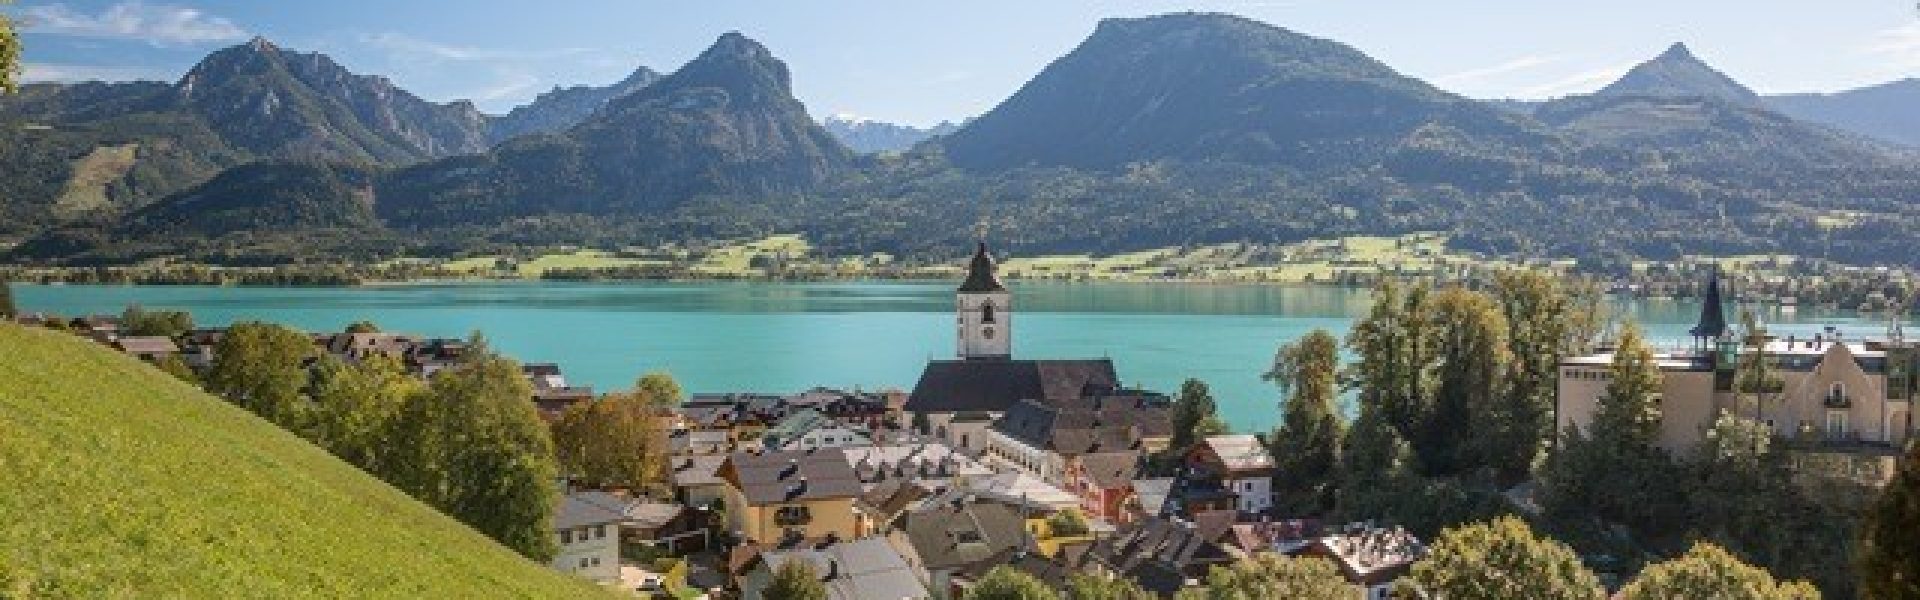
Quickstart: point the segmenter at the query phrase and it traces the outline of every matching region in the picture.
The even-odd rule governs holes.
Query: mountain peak
[[[1683,43],[1676,42],[1656,57],[1636,66],[1616,81],[1595,93],[1598,96],[1634,96],[1710,98],[1750,106],[1761,106],[1761,99],[1752,90],[1709,65]]]
[[[723,34],[709,47],[678,70],[648,88],[667,90],[698,88],[714,88],[724,90],[742,101],[778,101],[791,98],[791,81],[787,66],[762,44],[736,31]]]
[[[1661,54],[1657,58],[1663,60],[1698,60],[1687,45],[1683,42],[1676,42],[1671,45]]]

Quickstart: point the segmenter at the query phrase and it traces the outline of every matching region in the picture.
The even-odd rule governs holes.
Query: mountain
[[[930,128],[921,128],[878,121],[845,115],[835,115],[822,120],[822,126],[839,141],[854,151],[863,154],[905,151],[924,140],[956,131],[960,127],[948,121],[944,121]]]
[[[623,80],[607,86],[594,86],[582,85],[563,88],[557,87],[536,97],[532,102],[515,108],[507,114],[492,118],[488,125],[487,137],[490,143],[497,143],[513,137],[533,133],[559,132],[578,124],[613,99],[627,95],[658,80],[661,74],[645,67],[640,67]]]
[[[1761,98],[1750,89],[1712,67],[1699,58],[1683,43],[1675,43],[1659,55],[1634,67],[1621,77],[1592,95],[1602,97],[1645,96],[1670,98],[1681,97],[1701,97],[1712,98],[1743,106],[1754,107],[1764,106]]]
[[[728,33],[682,68],[633,93],[612,100],[586,120],[564,132],[516,137],[487,154],[445,160],[395,172],[379,187],[380,209],[389,222],[407,227],[440,225],[449,222],[493,222],[499,218],[546,213],[639,214],[670,208],[692,197],[707,195],[761,197],[807,191],[851,166],[853,154],[811,119],[793,94],[788,68],[760,44],[737,33]]]
[[[114,216],[201,182],[225,168],[264,158],[317,159],[395,165],[485,150],[487,121],[469,102],[433,104],[400,89],[383,77],[353,74],[322,54],[288,51],[258,37],[250,42],[210,53],[177,82],[34,84],[0,100],[0,173],[0,239],[23,235],[75,219]]]
[[[85,339],[53,331],[0,322],[0,432],[0,464],[7,465],[7,485],[0,486],[0,507],[9,517],[0,532],[0,578],[9,595],[99,597],[594,597],[604,591],[524,558],[292,434],[135,359]]]
[[[1524,119],[1406,77],[1351,47],[1232,15],[1191,13],[1142,18],[1103,20],[1085,42],[1050,65],[996,108],[939,141],[954,164],[971,169],[995,169],[1031,165],[1110,169],[1138,161],[1160,159],[1220,159],[1249,163],[1322,168],[1383,158],[1417,131],[1440,132],[1476,143],[1543,148],[1548,137]]]
[[[428,158],[476,152],[486,149],[485,117],[469,102],[430,103],[396,87],[384,77],[353,74],[322,54],[287,51],[260,37],[248,43],[214,52],[192,68],[174,88],[180,105],[205,119],[232,144],[261,156],[281,158],[295,157],[369,161],[384,164],[400,164]]]
[[[1774,110],[1802,120],[1823,124],[1861,135],[1920,148],[1920,79],[1910,78],[1883,84],[1828,94],[1792,94],[1768,96],[1764,101]]]
[[[1590,95],[1567,97],[1541,103],[1531,115],[1571,135],[1645,156],[1658,155],[1658,163],[1702,173],[1736,171],[1773,174],[1876,166],[1912,165],[1911,156],[1885,144],[1793,118],[1770,109],[1756,93],[1700,60],[1683,44],[1674,44],[1660,55],[1637,66],[1612,83]]]

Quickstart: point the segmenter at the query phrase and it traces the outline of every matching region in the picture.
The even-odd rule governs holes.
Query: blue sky
[[[25,20],[29,80],[174,79],[208,51],[261,34],[287,48],[323,51],[357,72],[381,74],[431,100],[471,99],[490,112],[503,112],[554,85],[615,82],[639,64],[670,72],[725,32],[736,29],[766,44],[793,69],[797,94],[815,116],[843,113],[921,125],[983,113],[1089,34],[1100,18],[1201,10],[1237,13],[1301,32],[1346,42],[1409,74],[1469,96],[1539,98],[1591,91],[1675,41],[1685,41],[1700,56],[1763,93],[1836,90],[1920,75],[1920,9],[1913,0],[1614,0],[1600,3],[1523,0],[1390,1],[1332,0],[1173,2],[1154,0],[1050,0],[935,2],[860,0],[821,2],[718,0],[687,2],[615,0],[320,1],[220,0],[64,1],[20,0],[3,10]]]

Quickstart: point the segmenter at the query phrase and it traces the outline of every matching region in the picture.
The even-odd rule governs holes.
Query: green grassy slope
[[[600,593],[594,586],[530,562],[291,434],[135,360],[67,334],[0,324],[0,596],[141,597],[580,597]]]

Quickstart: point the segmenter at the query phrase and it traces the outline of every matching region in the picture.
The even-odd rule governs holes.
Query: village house
[[[1248,553],[1233,544],[1233,529],[1236,519],[1232,510],[1197,514],[1192,521],[1154,517],[1142,519],[1123,527],[1116,533],[1095,542],[1086,560],[1092,570],[1130,579],[1148,591],[1167,596],[1202,581],[1213,566],[1226,565],[1246,557]]]
[[[1025,554],[1040,552],[1036,532],[1029,524],[1030,520],[1043,520],[1048,513],[997,501],[966,497],[954,497],[929,500],[899,516],[889,536],[914,568],[927,574],[930,588],[949,597],[957,597],[993,567],[1013,561]]]
[[[1325,557],[1333,562],[1347,581],[1362,590],[1367,600],[1386,600],[1392,597],[1392,584],[1409,570],[1412,564],[1424,557],[1426,548],[1414,535],[1399,527],[1373,527],[1362,525],[1351,528],[1347,531],[1318,538],[1300,554]]]
[[[775,452],[872,444],[872,440],[868,431],[863,427],[851,426],[834,419],[813,408],[803,408],[792,412],[764,431],[759,439],[766,449]]]
[[[683,505],[696,507],[723,505],[727,494],[728,484],[718,473],[730,456],[726,454],[696,454],[692,455],[675,455],[669,459],[669,477],[674,488],[677,500]]]
[[[981,463],[941,442],[929,440],[915,443],[863,446],[846,446],[838,449],[852,467],[866,489],[891,481],[912,481],[930,487],[945,487],[952,479],[960,477],[990,477],[995,473]]]
[[[553,525],[559,551],[550,564],[554,569],[604,584],[617,582],[620,578],[620,524],[625,518],[625,500],[612,494],[603,492],[574,492],[562,496],[555,512]]]
[[[111,343],[112,347],[148,362],[156,362],[165,357],[179,355],[180,349],[172,339],[162,336],[125,336],[115,338]]]
[[[1254,435],[1223,435],[1205,438],[1191,448],[1186,456],[1183,493],[1184,507],[1190,511],[1225,509],[1251,514],[1267,512],[1273,505],[1272,479],[1278,473],[1275,461],[1262,442]]]
[[[735,452],[720,468],[718,476],[729,484],[724,498],[729,525],[741,538],[775,546],[822,538],[855,539],[865,534],[868,527],[855,516],[854,501],[864,491],[853,469],[838,451],[816,449],[785,452]]]
[[[1079,497],[1082,511],[1089,517],[1115,524],[1122,524],[1133,520],[1133,514],[1126,507],[1133,498],[1133,481],[1139,472],[1142,455],[1134,450],[1110,452],[1095,452],[1082,455],[1067,464],[1063,488]]]

